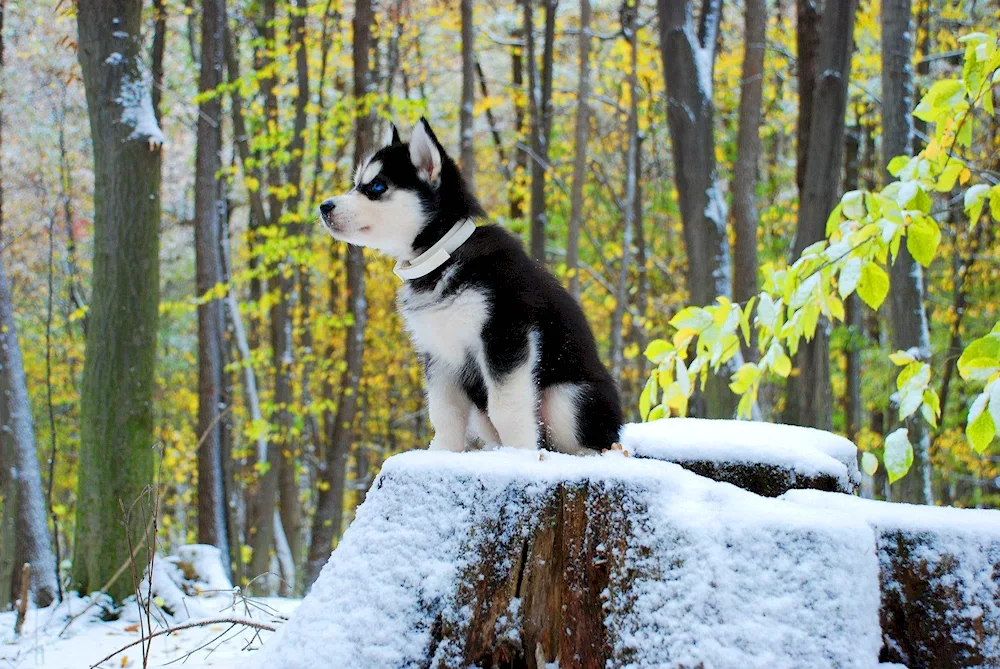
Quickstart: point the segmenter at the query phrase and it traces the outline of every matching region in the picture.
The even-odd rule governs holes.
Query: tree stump
[[[961,509],[888,503],[809,491],[792,491],[786,498],[794,502],[866,520],[875,530],[880,568],[881,607],[880,616],[884,645],[881,654],[882,661],[900,663],[911,669],[946,667],[1000,667],[1000,511]]]
[[[818,429],[745,421],[674,418],[639,424],[626,425],[622,434],[622,446],[634,456],[673,462],[701,476],[728,483],[763,496],[777,497],[792,489],[813,489],[854,494],[860,485],[861,477],[857,463],[857,447],[845,438]]]
[[[878,566],[871,527],[842,514],[814,511],[783,500],[768,499],[694,475],[673,464],[610,454],[588,458],[505,450],[463,454],[416,451],[390,457],[332,557],[299,609],[254,660],[259,667],[444,668],[697,667],[873,667],[881,644],[878,616]]]

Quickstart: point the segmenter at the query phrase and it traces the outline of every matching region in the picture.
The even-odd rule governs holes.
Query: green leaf
[[[966,429],[967,438],[976,452],[982,454],[992,441],[996,433],[995,423],[990,412],[986,410],[988,397],[984,392],[975,401],[969,413],[969,419]]]
[[[842,213],[842,205],[838,204],[833,210],[829,216],[826,225],[826,236],[829,237],[838,229],[841,219]]]
[[[674,350],[670,343],[662,339],[655,339],[648,344],[644,354],[647,359],[654,363],[658,363],[661,357],[665,354],[673,350]]]
[[[647,422],[658,420],[662,418],[666,415],[666,408],[662,403],[653,408],[650,412],[647,418]]]
[[[957,364],[959,372],[963,379],[970,380],[985,381],[991,377],[996,371],[1000,370],[1000,335],[992,333],[970,343],[962,353]]]
[[[995,221],[1000,222],[1000,185],[992,187],[989,197],[991,215]]]
[[[887,169],[892,176],[898,176],[899,172],[909,164],[911,157],[904,155],[894,157],[888,164]]]
[[[791,360],[786,354],[781,354],[775,361],[772,367],[774,372],[783,378],[787,378],[791,372]]]
[[[937,223],[929,216],[919,216],[912,221],[907,230],[907,247],[915,260],[925,267],[929,266],[934,257],[941,239],[941,232]]]
[[[911,467],[913,460],[913,449],[908,437],[908,431],[904,428],[900,428],[886,438],[883,459],[890,483],[894,483],[905,475]]]
[[[712,314],[704,308],[698,307],[687,307],[675,315],[670,321],[670,324],[678,330],[688,328],[700,332],[712,324],[713,320]]]
[[[873,476],[876,472],[878,468],[878,460],[876,456],[869,452],[863,452],[861,460],[861,466],[863,471],[869,476]]]
[[[760,299],[757,308],[757,323],[761,326],[767,328],[774,328],[777,317],[777,309],[775,304],[769,293],[765,293],[760,294]]]
[[[889,287],[889,276],[876,262],[869,262],[862,265],[860,278],[857,287],[857,291],[862,300],[876,311],[884,301],[888,293]]]
[[[853,190],[844,194],[841,200],[840,206],[844,215],[851,220],[858,220],[865,216],[865,210],[863,202],[863,191],[857,190]]]
[[[730,384],[730,388],[736,395],[742,395],[747,392],[760,376],[760,368],[754,363],[745,363],[733,376]]]
[[[938,419],[941,411],[940,406],[940,400],[936,391],[929,387],[925,389],[923,396],[923,403],[921,407],[921,413],[927,423],[936,428]]]
[[[653,381],[652,375],[647,381],[640,395],[639,400],[640,415],[644,422],[647,418],[650,411],[651,401],[650,397]]]
[[[960,161],[952,159],[944,169],[939,177],[935,186],[935,190],[939,192],[948,192],[953,188],[961,172],[965,168],[964,164]]]
[[[861,257],[851,257],[843,266],[838,277],[838,290],[841,297],[845,298],[855,291],[861,276],[862,262]]]
[[[975,225],[980,217],[985,201],[990,189],[988,185],[982,184],[977,184],[970,187],[966,192],[964,198],[964,209],[968,216],[972,225]]]

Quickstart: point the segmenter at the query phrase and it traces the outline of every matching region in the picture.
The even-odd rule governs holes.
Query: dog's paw
[[[611,445],[610,449],[604,449],[601,453],[615,452],[620,454],[624,457],[631,457],[629,451],[624,448],[620,443],[616,442]]]

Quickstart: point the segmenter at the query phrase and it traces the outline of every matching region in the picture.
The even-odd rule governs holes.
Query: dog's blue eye
[[[374,194],[378,195],[384,193],[387,188],[386,184],[380,180],[375,180],[370,185],[370,191]]]

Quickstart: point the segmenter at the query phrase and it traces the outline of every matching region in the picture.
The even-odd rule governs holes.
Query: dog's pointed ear
[[[391,122],[387,126],[382,142],[382,146],[385,147],[403,144],[395,124]]]
[[[414,130],[409,143],[409,151],[412,163],[416,169],[419,177],[434,188],[439,184],[442,162],[442,152],[438,142],[425,118],[421,118]]]

